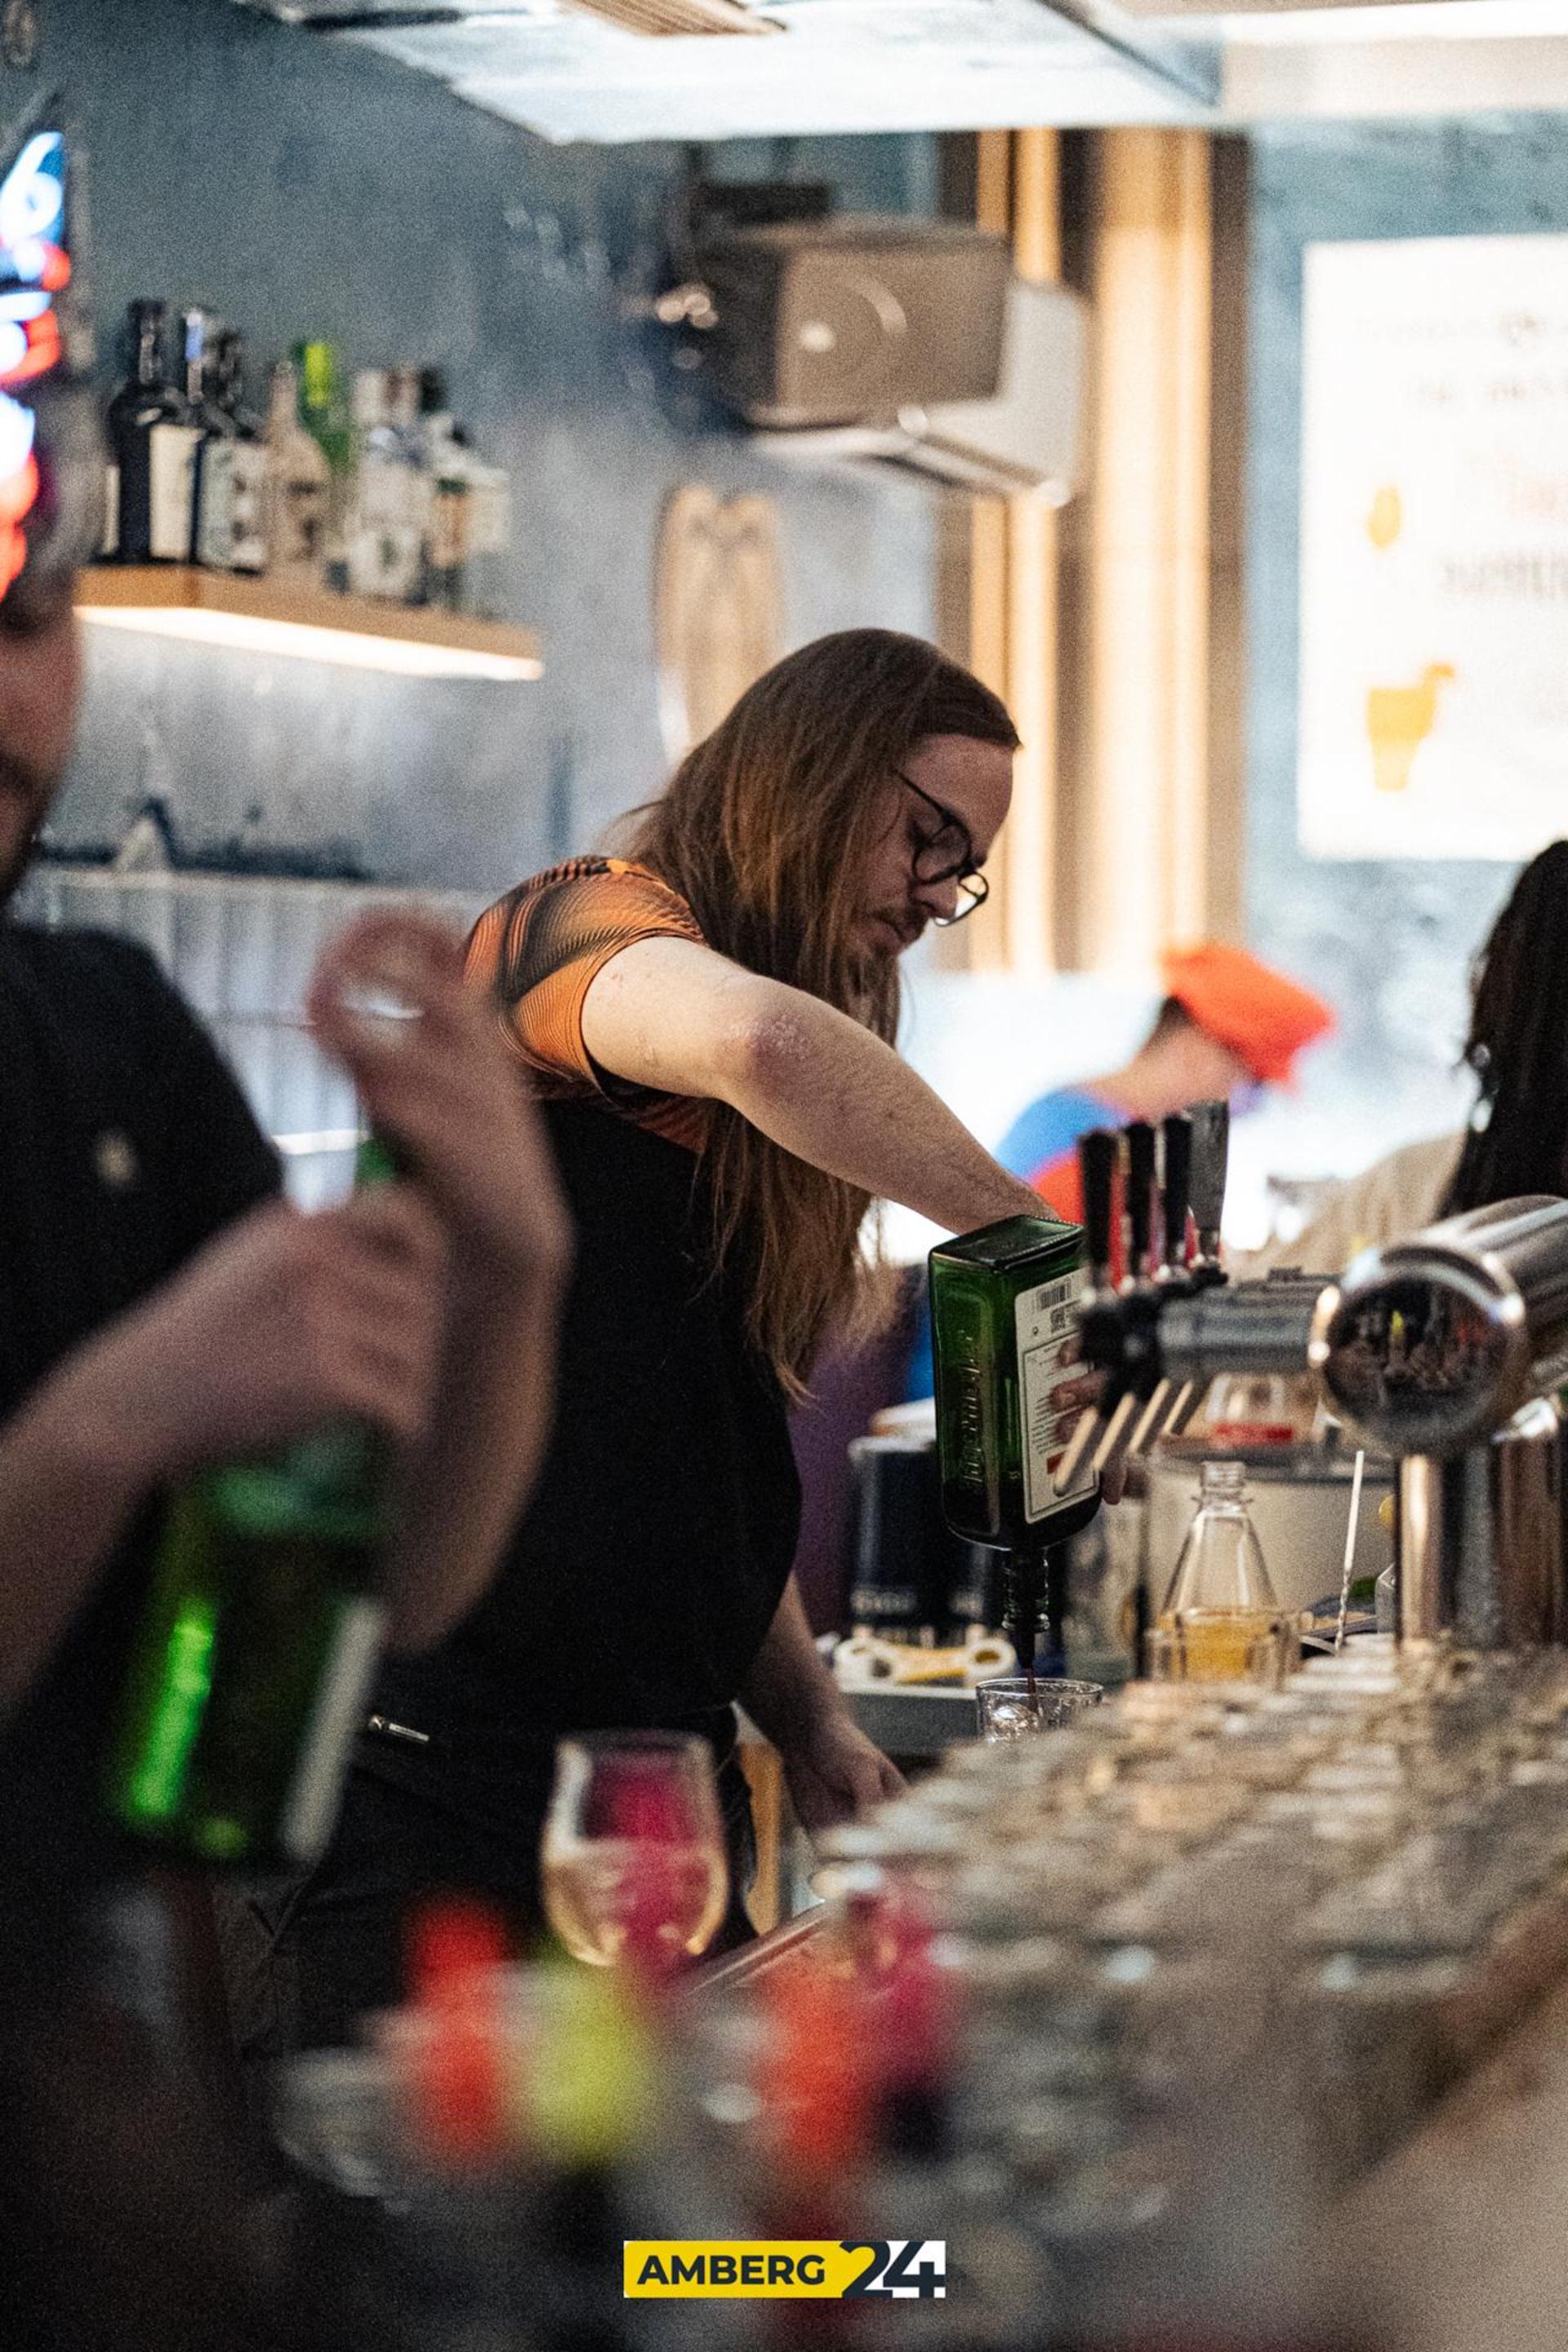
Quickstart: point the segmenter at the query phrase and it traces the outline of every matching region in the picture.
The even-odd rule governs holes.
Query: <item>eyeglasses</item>
[[[988,884],[975,858],[973,837],[963,821],[900,771],[897,772],[899,781],[931,811],[938,821],[934,830],[918,835],[912,870],[917,880],[927,885],[953,881],[957,887],[953,911],[931,918],[938,928],[950,928],[971,915],[988,898]]]

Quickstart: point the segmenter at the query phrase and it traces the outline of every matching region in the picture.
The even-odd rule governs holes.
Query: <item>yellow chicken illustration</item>
[[[1434,728],[1440,688],[1455,680],[1457,673],[1451,665],[1442,661],[1425,667],[1417,683],[1394,687],[1373,687],[1367,692],[1366,726],[1373,759],[1375,786],[1379,792],[1400,793],[1408,786],[1415,753]]]

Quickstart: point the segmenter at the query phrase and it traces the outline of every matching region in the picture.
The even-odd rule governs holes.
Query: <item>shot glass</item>
[[[979,1734],[984,1742],[997,1743],[1065,1727],[1086,1708],[1101,1703],[1105,1686],[1090,1681],[1037,1677],[1032,1687],[1026,1675],[1010,1675],[980,1682],[975,1690]]]

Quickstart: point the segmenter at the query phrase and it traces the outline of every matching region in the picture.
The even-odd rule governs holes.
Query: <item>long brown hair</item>
[[[1443,1206],[1446,1215],[1526,1194],[1568,1192],[1568,840],[1551,844],[1525,866],[1477,960],[1472,975],[1473,1010],[1463,1058],[1479,1081],[1479,1100]]]
[[[1005,706],[977,679],[919,638],[863,627],[822,637],[778,663],[742,695],[719,727],[683,759],[663,797],[647,811],[628,852],[685,897],[711,947],[749,970],[819,997],[890,1044],[897,1034],[900,997],[896,959],[868,959],[852,944],[864,877],[882,824],[884,789],[921,740],[952,734],[1016,750],[1019,740]],[[778,1147],[730,1107],[716,1103],[704,1157],[718,1262],[737,1267],[745,1285],[747,1333],[790,1394],[799,1396],[828,1325],[850,1323],[868,1295],[859,1240],[869,1196]]]

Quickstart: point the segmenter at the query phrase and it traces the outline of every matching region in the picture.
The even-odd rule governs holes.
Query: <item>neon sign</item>
[[[38,499],[40,479],[36,449],[37,422],[33,410],[13,395],[18,389],[46,375],[62,357],[62,339],[56,299],[70,282],[71,263],[64,243],[66,205],[66,147],[62,133],[44,131],[31,137],[0,186],[0,596],[14,583],[27,560],[24,526]]]

